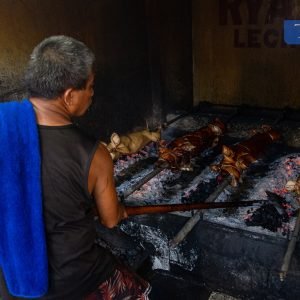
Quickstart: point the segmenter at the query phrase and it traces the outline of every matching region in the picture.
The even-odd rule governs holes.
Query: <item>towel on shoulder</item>
[[[9,292],[14,296],[29,298],[39,297],[47,293],[48,283],[48,268],[45,233],[42,206],[41,166],[39,140],[35,114],[32,104],[28,99],[20,101],[5,102],[0,104],[0,223],[0,264]]]

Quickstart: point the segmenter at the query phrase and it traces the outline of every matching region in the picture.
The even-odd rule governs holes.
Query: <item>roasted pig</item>
[[[161,167],[170,167],[171,169],[190,170],[191,168],[191,159],[202,152],[205,148],[214,147],[218,142],[220,134],[221,136],[225,131],[226,127],[224,123],[217,119],[206,126],[177,138],[168,144],[164,144],[163,142],[160,142],[159,149],[159,157],[157,165]]]
[[[280,136],[279,133],[268,126],[264,126],[261,132],[258,132],[249,139],[238,144],[231,146],[227,146],[223,145],[223,158],[219,165],[212,165],[212,170],[225,174],[229,174],[232,178],[231,185],[236,186],[242,181],[241,176],[242,172],[247,169],[249,165],[257,160],[264,152],[267,146],[279,139]]]

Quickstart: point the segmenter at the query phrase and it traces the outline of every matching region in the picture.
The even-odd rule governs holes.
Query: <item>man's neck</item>
[[[70,124],[72,123],[71,118],[62,100],[60,99],[49,99],[35,98],[33,97],[29,99],[33,105],[36,115],[38,125],[54,126],[58,126]]]

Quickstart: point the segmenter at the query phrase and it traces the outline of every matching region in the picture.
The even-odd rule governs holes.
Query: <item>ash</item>
[[[211,211],[204,215],[204,219],[214,222],[223,224],[228,226],[241,228],[250,231],[275,236],[279,236],[286,235],[295,228],[295,219],[292,208],[287,208],[283,215],[279,215],[273,204],[267,203],[262,206],[254,208],[238,208],[237,211],[230,215],[224,214],[224,210],[222,209]],[[283,199],[289,207],[297,206],[297,204],[300,199],[293,193],[287,191],[285,187],[288,180],[296,180],[300,173],[300,153],[294,153],[282,157],[273,162],[270,166],[266,176],[253,179],[254,183],[250,189],[248,189],[243,200],[268,200],[268,194],[272,193]],[[222,201],[226,198],[230,198],[235,189],[230,187],[220,195],[216,201]],[[254,224],[256,223],[262,226],[252,226],[251,218]],[[251,225],[251,228],[246,225]]]
[[[200,127],[207,126],[210,120],[210,118],[206,117],[192,116],[189,116],[182,118],[171,124],[170,125],[167,130],[170,128],[182,128],[187,131],[194,131],[199,129]],[[168,121],[169,121],[173,119],[179,115],[169,114],[168,113],[167,120]],[[171,137],[174,138],[174,136]]]
[[[287,203],[298,201],[295,194],[288,192],[285,188],[286,181],[296,180],[300,173],[300,155],[297,150],[288,147],[300,147],[300,131],[299,122],[295,122],[295,126],[291,126],[291,121],[280,124],[280,130],[283,134],[282,144],[273,145],[267,150],[268,156],[251,165],[244,173],[244,183],[235,188],[228,186],[217,198],[215,202],[253,200],[267,200],[267,191],[284,198]],[[191,172],[164,170],[149,181],[139,189],[126,198],[126,203],[134,205],[176,204],[184,202],[188,203],[203,202],[214,192],[219,184],[217,174],[211,171],[210,164],[216,164],[223,158],[220,154],[212,153],[211,149],[204,152],[192,161],[194,168]],[[192,250],[187,254],[183,249],[184,242],[174,249],[169,247],[169,237],[163,232],[163,228],[156,228],[138,224],[133,221],[122,224],[121,229],[130,236],[142,240],[142,244],[151,243],[155,250],[151,255],[152,269],[160,269],[169,270],[171,263],[176,264],[188,270],[192,270],[197,259],[197,250]],[[287,234],[293,230],[295,225],[295,218],[292,214],[288,214],[288,219],[283,218],[277,222],[273,218],[268,226],[249,226],[250,217],[260,213],[261,203],[255,206],[227,210],[221,209],[206,210],[203,214],[203,219],[212,223],[217,223],[228,227],[242,230],[249,232],[251,236],[255,237],[259,234],[285,239]],[[130,172],[130,177],[118,185],[118,192],[122,193],[131,188],[145,176],[154,170],[154,163],[157,156],[157,150],[155,145],[151,145],[136,154],[120,158],[115,164],[115,175],[121,177],[130,169],[135,168],[135,172]],[[260,129],[262,125],[272,124],[272,120],[254,117],[250,119],[244,116],[231,121],[228,127],[228,132],[224,137],[223,143],[230,145],[250,137],[255,133],[254,129]],[[196,130],[206,125],[218,115],[212,116],[208,115],[202,116],[191,115],[178,120],[170,125],[162,134],[162,138],[168,142],[188,132]],[[269,204],[264,209],[268,215],[269,210],[276,215],[273,205]],[[193,212],[176,212],[175,214],[188,217],[192,216]],[[152,163],[147,163],[140,169],[141,162],[147,162],[149,158],[153,158]],[[177,115],[168,115],[167,120],[173,119]],[[285,154],[290,152],[296,152],[289,155]]]
[[[296,180],[300,173],[300,153],[293,153],[285,156],[277,160],[270,165],[270,170],[267,175],[259,179],[255,179],[255,184],[252,190],[249,191],[249,199],[267,199],[267,195],[265,191],[271,191],[277,194],[284,196],[291,197],[292,194],[288,195],[287,191],[285,188],[287,181],[292,180]]]
[[[119,176],[123,174],[129,168],[138,163],[151,157],[157,157],[157,152],[156,147],[154,143],[150,143],[150,144],[146,146],[141,150],[137,153],[129,155],[124,155],[119,158],[114,164],[114,174],[115,176]]]
[[[247,120],[247,124],[241,120],[241,122],[234,120],[234,122],[228,125],[228,135],[231,137],[241,139],[246,139],[255,134],[257,130],[261,128],[261,126],[266,124],[265,120]]]
[[[149,166],[145,169],[139,170],[138,172],[133,175],[132,176],[130,179],[121,184],[117,187],[117,192],[120,194],[129,189],[130,189],[142,179],[147,175],[154,169],[153,166]]]
[[[171,182],[180,177],[180,172],[173,172],[167,169],[165,169],[142,186],[139,190],[135,191],[132,195],[128,197],[126,201],[131,202],[129,203],[157,204],[166,202],[171,203],[176,203],[180,202],[180,197],[179,199],[176,192],[181,190],[181,186],[173,186],[173,192],[175,192],[173,196],[169,198],[169,196],[165,187],[169,181]]]
[[[300,147],[300,129],[299,122],[293,122],[289,121],[291,122],[283,122],[282,126],[281,127],[281,131],[284,132],[284,141],[288,146],[293,147]]]
[[[183,202],[187,203],[198,202],[203,202],[208,195],[212,192],[216,184],[215,180],[216,174],[210,170],[210,166],[205,166],[207,167],[197,169],[195,168],[194,172],[178,171],[174,171],[167,169],[165,169],[153,178],[143,185],[140,189],[136,191],[126,199],[126,203],[129,203],[133,205],[178,204]],[[177,212],[173,214],[185,216],[191,216],[191,212]],[[120,186],[119,190],[125,189],[129,188],[128,182]],[[133,177],[132,180],[137,183],[142,177],[139,173],[139,178]],[[204,155],[204,159],[211,154],[208,150]],[[219,155],[214,162],[217,163],[220,159]]]
[[[152,270],[159,269],[170,271],[170,264],[176,264],[186,270],[191,271],[195,266],[198,256],[197,249],[193,249],[188,250],[188,253],[182,249],[182,245],[175,248],[170,248],[169,246],[170,238],[158,228],[143,225],[139,225],[133,222],[127,222],[121,225],[121,230],[127,234],[140,240],[142,244],[145,243],[150,243],[154,246],[155,250],[151,256],[152,266]]]

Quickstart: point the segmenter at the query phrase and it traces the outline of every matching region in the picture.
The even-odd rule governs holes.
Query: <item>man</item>
[[[47,294],[39,299],[55,299],[59,300],[78,299],[147,299],[150,285],[118,264],[111,254],[94,243],[96,235],[93,210],[94,200],[101,223],[110,228],[116,226],[119,221],[127,217],[125,208],[118,201],[113,178],[113,165],[110,155],[104,146],[96,143],[85,136],[76,129],[72,123],[72,118],[80,116],[84,114],[92,102],[94,77],[94,55],[83,43],[70,37],[62,36],[53,36],[44,40],[34,49],[25,73],[25,82],[29,95],[29,99],[34,108],[38,125],[41,150],[42,168],[43,207],[46,232],[49,267],[49,289]]]

